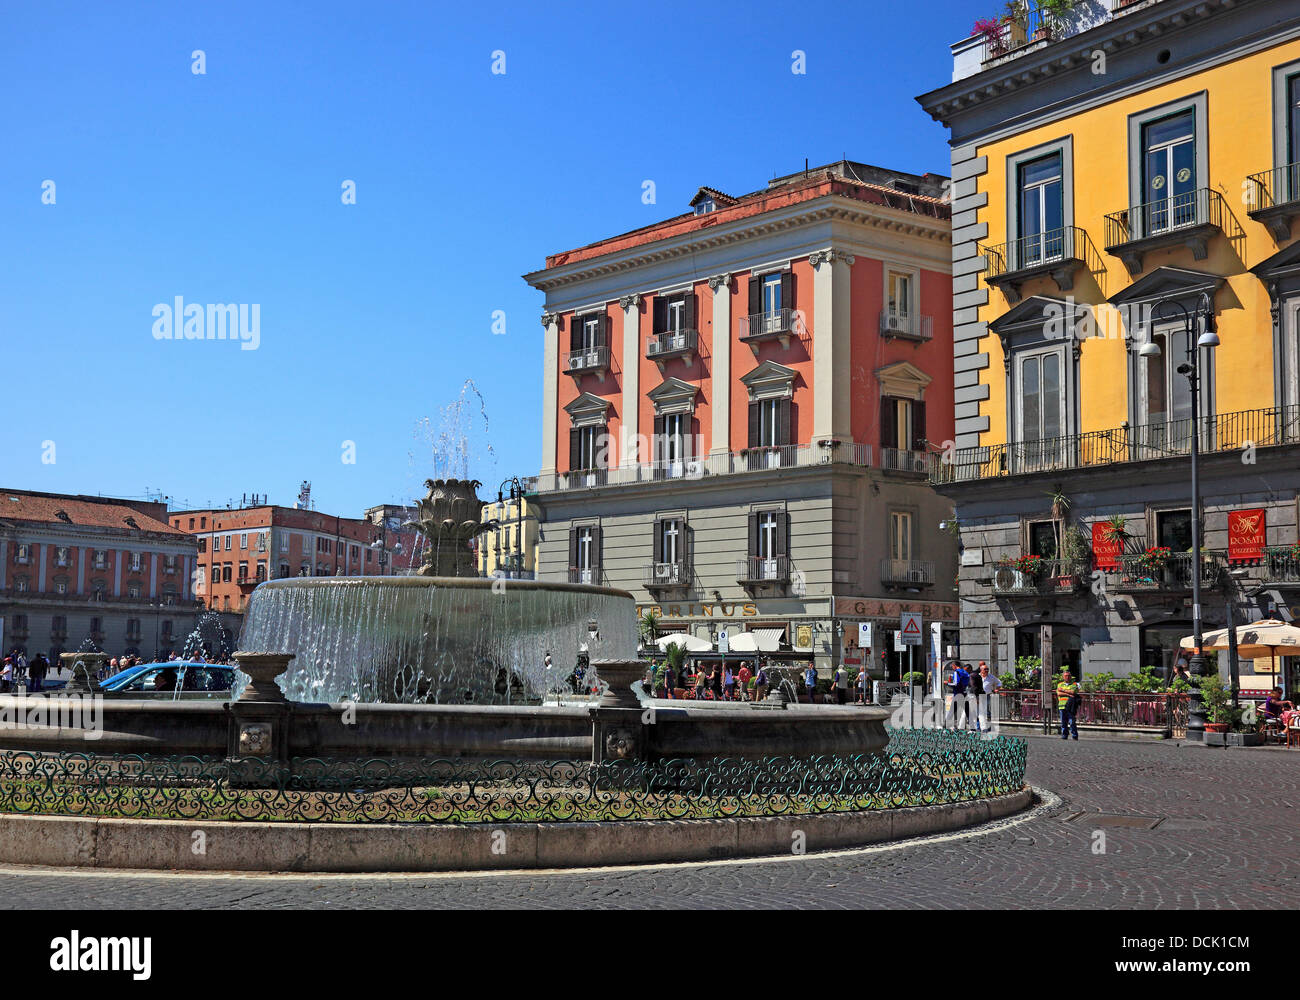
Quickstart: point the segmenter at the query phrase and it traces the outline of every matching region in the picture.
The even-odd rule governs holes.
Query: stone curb
[[[801,833],[804,853],[879,843],[966,828],[1018,812],[1031,805],[1035,794],[1027,788],[1007,795],[952,804],[851,813],[704,820],[450,825],[321,823],[212,822],[0,814],[0,863],[29,864],[33,857],[57,858],[62,866],[113,869],[284,872],[402,872],[589,867],[662,862],[689,862],[793,853]]]

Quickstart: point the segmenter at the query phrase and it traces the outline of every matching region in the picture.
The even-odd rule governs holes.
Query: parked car
[[[193,661],[174,660],[136,665],[102,680],[100,687],[104,694],[129,698],[167,699],[172,700],[229,699],[234,680],[234,667]]]

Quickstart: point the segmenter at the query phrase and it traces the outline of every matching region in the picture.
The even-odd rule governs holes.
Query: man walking
[[[843,665],[839,664],[834,674],[834,683],[836,699],[837,705],[846,705],[848,685],[848,674]]]
[[[979,665],[979,673],[981,680],[983,693],[980,699],[980,728],[986,731],[990,728],[990,719],[997,715],[994,699],[1002,686],[999,678],[991,673],[987,664],[982,660]]]
[[[804,679],[804,683],[807,694],[809,705],[814,703],[817,682],[817,672],[815,666],[809,665],[805,672]]]
[[[951,706],[950,713],[955,728],[963,728],[963,721],[961,715],[962,708],[969,685],[970,674],[960,662],[953,661],[951,665],[951,673],[949,681],[949,687],[951,695]]]
[[[1076,716],[1081,698],[1080,693],[1080,685],[1072,681],[1071,673],[1067,668],[1062,675],[1062,679],[1058,684],[1056,689],[1062,740],[1072,737],[1076,742],[1078,738]]]

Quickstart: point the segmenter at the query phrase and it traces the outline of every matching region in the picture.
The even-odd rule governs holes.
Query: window
[[[592,584],[600,582],[601,534],[599,526],[579,526],[570,530],[570,582]]]
[[[1038,263],[1060,259],[1063,253],[1064,205],[1063,200],[1061,156],[1058,152],[1018,165],[1019,210],[1018,215],[1018,258],[1009,264],[1013,268],[1033,266]]]
[[[206,536],[198,538],[198,552],[203,553],[207,551],[207,540]]]
[[[655,543],[656,549],[655,560],[656,564],[684,564],[686,560],[685,533],[684,521],[679,518],[664,518],[655,523]]]
[[[290,546],[290,537],[288,533],[282,532],[279,537],[280,541],[279,549],[281,553],[285,553],[289,552]]]
[[[604,467],[605,450],[602,446],[604,434],[604,426],[585,426],[572,429],[571,435],[571,446],[570,467],[575,470],[586,470]]]
[[[104,580],[97,579],[91,582],[91,596],[93,600],[102,601],[106,598],[107,586]]]
[[[51,620],[51,632],[55,635],[66,635],[67,630],[66,617],[61,615],[54,615]]]
[[[27,577],[23,576],[20,576],[15,578],[14,584],[16,593],[26,593],[29,589],[29,582]]]
[[[671,413],[656,416],[654,421],[655,449],[654,461],[663,470],[673,475],[684,475],[686,465],[691,459],[691,427],[693,420],[691,413]]]
[[[257,552],[266,552],[268,547],[267,532],[259,532],[257,535]]]
[[[102,569],[106,568],[107,560],[107,554],[106,550],[95,550],[93,558],[93,564],[95,569]]]
[[[710,197],[705,197],[696,204],[695,210],[695,214],[700,215],[706,214],[715,210],[716,204],[714,200]]]
[[[164,571],[167,573],[173,573],[176,571],[177,563],[177,557],[174,555],[164,555]]]
[[[1152,333],[1151,340],[1162,349],[1158,357],[1145,357],[1145,405],[1144,422],[1148,424],[1166,424],[1174,421],[1191,420],[1191,399],[1190,380],[1177,372],[1177,365],[1186,357],[1187,332],[1181,328],[1171,328],[1163,332]],[[1173,430],[1156,429],[1152,431],[1159,439],[1147,442],[1157,447],[1174,437],[1186,437]]]
[[[142,588],[140,583],[136,582],[132,582],[128,584],[127,593],[128,598],[133,599],[139,599],[142,594]]]
[[[224,547],[225,551],[230,551],[232,547],[233,535],[228,533],[224,537]]]
[[[778,581],[787,579],[786,558],[788,551],[788,516],[784,510],[753,511],[749,516],[749,560],[747,578],[753,580],[767,580]]]
[[[575,316],[571,322],[570,347],[572,352],[592,351],[605,345],[605,315],[601,313],[593,313],[582,316]]]
[[[247,541],[247,533],[240,533],[240,549],[243,550],[248,548]]]
[[[20,564],[26,564],[30,562],[31,558],[31,546],[28,544],[18,544],[16,548],[15,557],[15,561]]]
[[[768,316],[775,316],[782,308],[782,275],[778,273],[765,276],[762,280],[762,286],[761,311]]]
[[[268,569],[266,561],[258,561],[256,565],[256,578],[259,582],[267,579],[267,573]]]
[[[920,400],[883,396],[881,402],[881,448],[905,451],[923,450],[926,437],[925,403]]]
[[[1195,118],[1191,109],[1146,124],[1142,126],[1143,184],[1145,207],[1145,234],[1150,235],[1197,222],[1196,199],[1195,192],[1197,188]]]
[[[1064,413],[1064,397],[1060,355],[1057,351],[1020,357],[1017,362],[1018,378],[1018,440],[1026,443],[1058,438],[1063,435]]]
[[[67,566],[69,562],[69,547],[57,547],[55,551],[55,565],[62,567]]]
[[[196,592],[201,593],[205,592],[206,580],[206,567],[200,566],[196,569],[195,582],[195,586]]]
[[[789,399],[777,398],[770,398],[749,403],[749,447],[754,448],[780,447],[791,443],[790,414],[791,404]]]
[[[913,518],[910,512],[895,511],[890,513],[890,559],[906,561],[912,559],[912,532]]]
[[[206,517],[204,516],[200,518],[200,529],[206,529]]]
[[[238,563],[238,577],[242,580],[247,579],[248,575],[248,564],[245,560]]]
[[[142,554],[138,552],[130,553],[129,564],[130,571],[139,572],[142,570],[143,562]]]
[[[89,630],[92,635],[95,634],[102,633],[102,619],[99,617],[91,617]]]
[[[1057,555],[1057,544],[1054,521],[1035,521],[1028,525],[1028,554],[1038,556],[1045,559],[1055,559]]]
[[[1294,164],[1300,163],[1300,73],[1289,77],[1287,84],[1287,138],[1288,164]],[[1291,197],[1296,197],[1296,192],[1292,190]]]
[[[290,565],[286,562],[280,562],[278,569],[278,574],[280,578],[288,578],[290,575]]]
[[[224,563],[222,566],[222,582],[229,583],[232,579],[232,563]]]
[[[1168,547],[1174,553],[1190,552],[1192,548],[1192,532],[1191,513],[1189,509],[1156,512],[1156,527],[1157,545]]]
[[[68,593],[68,583],[66,578],[57,578],[54,582],[54,593],[61,595]]]
[[[891,328],[909,328],[912,314],[912,306],[914,278],[911,273],[890,269],[887,274],[887,316]]]
[[[188,519],[188,529],[193,530],[195,526],[195,519],[192,517]]]
[[[359,546],[354,544],[349,546],[349,559],[356,562],[359,558]]]

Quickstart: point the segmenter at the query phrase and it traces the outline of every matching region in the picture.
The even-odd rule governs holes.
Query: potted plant
[[[1026,44],[1029,18],[1029,0],[1009,0],[1005,5],[1002,21],[1006,29],[1008,49],[1013,49]]]
[[[1049,40],[1054,37],[1064,34],[1066,27],[1066,19],[1075,6],[1076,0],[1036,0],[1037,9],[1040,16],[1040,20],[1034,36],[1035,40]]]
[[[1144,575],[1154,581],[1162,578],[1165,568],[1172,556],[1172,550],[1167,546],[1149,546],[1136,560],[1137,566]]]
[[[1205,744],[1222,746],[1226,744],[1225,736],[1230,726],[1230,709],[1227,692],[1220,677],[1216,673],[1196,679],[1207,721],[1205,725]]]
[[[982,18],[977,20],[972,28],[972,35],[982,36],[989,56],[994,57],[1005,54],[1006,47],[1001,20],[994,18]]]

